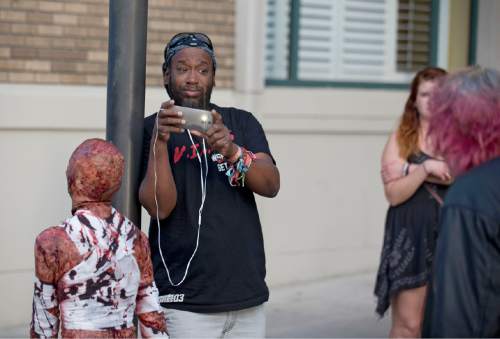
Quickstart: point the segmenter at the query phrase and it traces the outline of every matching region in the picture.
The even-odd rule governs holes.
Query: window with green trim
[[[327,85],[386,84],[407,84],[416,69],[435,63],[436,48],[437,0],[267,0],[266,80],[268,84],[287,85]]]
[[[431,50],[432,6],[431,0],[398,0],[398,7],[397,57],[397,70],[401,72],[413,72],[431,64]]]

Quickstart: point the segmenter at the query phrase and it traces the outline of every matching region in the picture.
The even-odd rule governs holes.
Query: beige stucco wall
[[[469,41],[470,21],[470,0],[451,0],[449,3],[449,21],[448,64],[448,70],[453,71],[465,67],[468,62]]]
[[[259,108],[255,112],[267,131],[271,147],[281,172],[281,192],[275,199],[258,198],[264,232],[268,263],[268,281],[271,286],[347,273],[374,270],[378,260],[386,205],[378,175],[379,156],[389,130],[403,102],[405,93],[400,91],[283,89],[267,89],[261,93],[252,97],[252,106]],[[37,234],[46,227],[57,224],[69,215],[70,203],[65,184],[65,168],[71,152],[84,138],[105,136],[105,87],[0,84],[0,157],[4,159],[0,174],[4,179],[1,202],[0,224],[3,232],[0,242],[0,298],[3,302],[0,311],[0,328],[27,323],[30,317],[33,273],[33,243]],[[242,106],[242,94],[227,90],[215,90],[214,101],[224,105]],[[146,111],[151,113],[165,97],[161,89],[147,88]],[[291,114],[292,120],[283,119],[285,114]]]
[[[496,0],[479,0],[479,7],[478,33],[477,42],[477,64],[487,67],[491,67],[500,70],[500,1]]]
[[[275,89],[265,90],[256,100],[256,106],[268,135],[272,150],[280,169],[282,188],[277,199],[259,199],[267,250],[269,283],[280,284],[317,279],[340,274],[375,270],[378,263],[386,206],[379,177],[379,158],[388,133],[393,126],[406,95],[405,91],[383,90],[307,89]]]

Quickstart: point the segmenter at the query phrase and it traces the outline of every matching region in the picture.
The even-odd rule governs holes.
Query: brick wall
[[[0,83],[23,83],[93,85],[106,85],[107,71],[108,23],[108,12],[109,0],[54,0],[50,1],[28,0],[0,0]],[[199,31],[207,33],[211,38],[215,46],[218,64],[217,77],[217,87],[231,88],[233,84],[234,54],[234,0],[149,0],[148,21],[147,64],[147,86],[162,86],[161,69],[163,48],[171,36],[180,31]]]

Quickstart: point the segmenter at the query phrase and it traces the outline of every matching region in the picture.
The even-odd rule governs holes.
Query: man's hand
[[[158,136],[161,141],[167,142],[170,137],[170,133],[180,133],[184,132],[183,124],[184,126],[185,122],[182,118],[182,112],[176,111],[173,109],[174,101],[170,100],[162,103],[161,108],[158,113],[158,130],[159,134]],[[155,136],[157,127],[155,122],[155,126],[153,132],[153,136]]]
[[[233,143],[230,133],[229,129],[225,126],[223,122],[222,117],[219,113],[212,109],[213,124],[212,125],[203,136],[205,137],[211,149],[223,155],[226,159],[230,159],[238,150],[238,146]]]
[[[258,194],[267,197],[273,197],[277,195],[280,187],[280,179],[279,172],[272,159],[267,153],[256,153],[251,165],[250,170],[246,173],[245,182],[245,187]],[[217,152],[224,156],[229,161],[237,154],[239,146],[233,142],[229,129],[225,126],[221,115],[212,109],[213,125],[204,133],[197,131],[191,131],[192,134],[205,138],[208,144],[212,150]]]

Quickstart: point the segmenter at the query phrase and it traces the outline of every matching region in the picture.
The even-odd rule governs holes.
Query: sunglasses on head
[[[182,32],[174,35],[166,46],[164,52],[164,62],[162,65],[162,70],[164,74],[167,68],[167,64],[177,49],[181,47],[178,46],[185,46],[200,47],[208,50],[212,57],[214,64],[214,70],[215,68],[215,58],[213,55],[213,45],[210,39],[207,35],[203,33],[193,32]]]
[[[183,32],[177,34],[173,37],[171,39],[166,48],[165,53],[166,55],[168,52],[168,50],[174,48],[178,46],[183,45],[189,46],[191,43],[193,46],[197,46],[201,43],[211,50],[213,50],[213,45],[211,41],[208,36],[203,33],[193,32]]]

